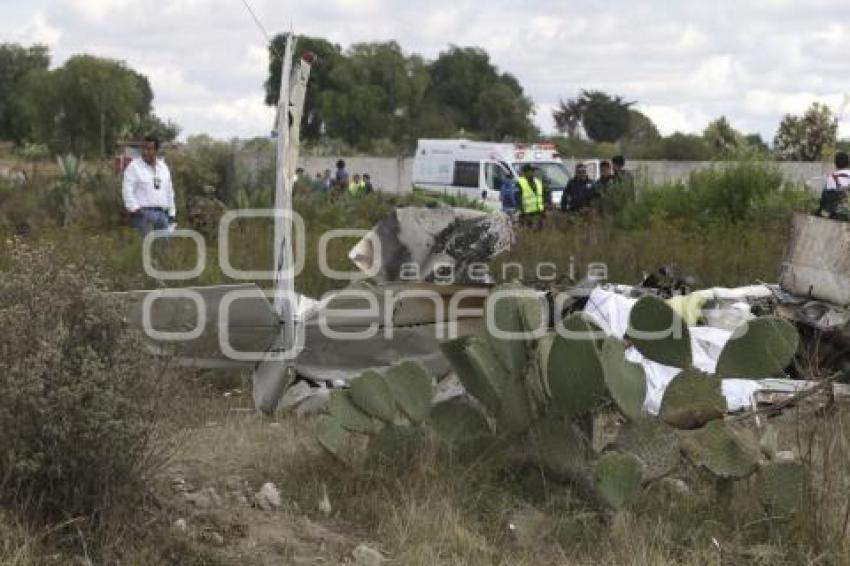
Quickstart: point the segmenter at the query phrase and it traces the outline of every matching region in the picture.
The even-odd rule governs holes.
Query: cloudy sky
[[[612,0],[602,3],[585,0],[391,1],[387,0],[247,0],[271,35],[292,28],[298,33],[325,37],[344,46],[360,41],[397,40],[404,50],[433,58],[449,44],[485,47],[498,67],[517,76],[537,106],[536,120],[545,132],[552,130],[551,109],[561,97],[573,97],[581,88],[598,88],[638,102],[638,108],[650,116],[665,134],[675,131],[698,132],[713,118],[725,114],[736,128],[772,139],[783,113],[800,113],[816,99],[839,111],[850,88],[850,59],[847,0],[780,0],[648,1]],[[265,135],[270,127],[273,112],[264,106],[262,86],[267,70],[266,40],[240,0],[0,0],[0,42],[45,43],[51,47],[54,66],[81,51],[121,59],[150,78],[154,90],[156,112],[181,124],[183,135],[204,132],[220,137]],[[850,137],[850,106],[839,135]]]

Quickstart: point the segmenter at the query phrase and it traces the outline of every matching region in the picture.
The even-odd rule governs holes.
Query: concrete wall
[[[348,157],[340,157],[346,161],[346,168],[351,175],[358,174],[369,174],[373,185],[376,189],[388,192],[399,193],[410,192],[412,186],[413,158]],[[322,157],[302,156],[299,162],[299,167],[303,167],[306,173],[313,177],[318,172],[330,169],[334,173],[337,157]]]
[[[414,158],[356,157],[344,157],[350,174],[359,173],[370,173],[374,187],[385,192],[400,193],[410,192]],[[656,183],[685,180],[692,171],[718,164],[713,162],[668,161],[641,161],[636,160],[628,162],[627,166],[649,182]],[[796,182],[806,182],[825,175],[831,171],[830,163],[788,162],[780,162],[776,164],[788,178]],[[341,157],[328,157],[302,156],[299,165],[311,176],[326,169],[335,170],[335,161]],[[254,154],[236,155],[241,170],[250,170],[254,166],[273,166],[273,154],[261,157]],[[810,184],[819,190],[823,180],[815,180]],[[571,169],[573,164],[571,160],[567,162]]]
[[[716,163],[710,162],[668,161],[635,161],[628,162],[628,167],[643,175],[652,182],[676,181],[686,179],[690,173],[698,169],[714,165]],[[777,166],[788,179],[797,182],[805,182],[815,177],[822,177],[832,171],[830,164],[822,162],[777,162]]]

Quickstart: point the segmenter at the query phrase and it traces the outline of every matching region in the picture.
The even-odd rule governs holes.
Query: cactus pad
[[[529,438],[530,449],[536,458],[548,469],[557,471],[566,470],[577,470],[587,468],[586,456],[586,448],[581,440],[568,423],[559,418],[553,416],[549,416],[536,423],[531,431]]]
[[[434,389],[431,378],[420,364],[408,361],[391,368],[386,375],[386,380],[397,405],[412,423],[418,424],[425,420],[430,410],[434,393]]]
[[[776,316],[764,316],[748,322],[737,328],[721,353],[718,361],[716,373],[720,376],[759,379],[774,376],[788,366],[796,352],[799,344],[799,334],[792,324]]]
[[[797,462],[771,462],[761,469],[757,478],[757,491],[761,502],[770,513],[788,516],[793,514],[801,509],[805,502],[806,493],[808,488],[808,478],[807,469],[801,464]]]
[[[485,406],[491,414],[497,413],[501,404],[501,391],[509,377],[507,371],[491,348],[487,341],[479,337],[467,336],[459,339],[445,342],[441,345],[441,350],[454,369],[466,391]]]
[[[367,433],[371,433],[376,431],[378,427],[373,419],[368,415],[362,411],[352,402],[348,391],[340,389],[331,390],[327,409],[328,413],[345,429],[350,432]]]
[[[424,437],[424,431],[420,428],[408,426],[389,425],[370,437],[368,447],[370,454],[391,462],[406,462],[415,455],[420,442]]]
[[[577,416],[592,410],[607,398],[605,379],[599,354],[593,334],[598,330],[582,314],[574,314],[565,320],[563,332],[554,337],[546,364],[548,384],[552,399],[552,408],[558,415]]]
[[[621,428],[614,442],[614,446],[618,451],[632,454],[640,459],[643,464],[643,474],[642,481],[645,483],[663,478],[672,472],[678,467],[680,460],[678,437],[673,429],[654,419],[643,419],[627,423]]]
[[[534,291],[516,283],[498,286],[487,299],[485,307],[486,337],[497,357],[510,374],[517,378],[522,376],[532,352],[533,341],[530,335],[524,338],[519,334],[533,331],[539,326],[542,315],[542,306]],[[513,334],[512,338],[496,336],[496,331]]]
[[[603,343],[600,358],[606,385],[616,405],[625,416],[633,421],[641,418],[647,388],[645,372],[641,366],[627,361],[625,357],[625,347],[623,343],[613,338],[606,338]]]
[[[662,399],[659,416],[665,423],[680,429],[690,429],[697,428],[712,420],[722,418],[728,410],[726,400],[721,390],[721,380],[715,377],[693,368],[688,368],[679,373],[667,386]]]
[[[721,479],[742,479],[751,475],[757,469],[759,454],[759,448],[757,442],[753,442],[745,435],[738,432],[721,420],[715,420],[706,424],[703,428],[681,433],[681,444],[683,452],[694,465],[707,470]]]
[[[642,355],[649,359],[664,365],[682,368],[689,367],[692,363],[692,354],[690,336],[687,326],[682,319],[666,302],[655,296],[645,296],[638,301],[631,310],[627,336]]]
[[[317,439],[321,446],[332,455],[344,463],[349,463],[347,456],[351,435],[341,424],[337,419],[329,415],[323,415],[318,419],[317,426]]]
[[[349,393],[352,402],[362,411],[371,416],[392,424],[396,415],[394,400],[387,382],[384,377],[374,371],[367,371],[351,381]]]
[[[533,421],[533,411],[524,380],[508,378],[503,388],[500,408],[496,416],[497,431],[500,435],[504,434],[511,435],[527,431]]]
[[[594,485],[602,499],[614,508],[622,508],[631,500],[641,488],[642,476],[642,463],[636,456],[627,453],[607,452],[600,457],[596,464],[594,471]]]
[[[484,416],[468,402],[461,398],[453,398],[435,405],[431,410],[429,417],[429,422],[438,436],[445,441],[454,444],[474,440],[491,434],[490,426]]]

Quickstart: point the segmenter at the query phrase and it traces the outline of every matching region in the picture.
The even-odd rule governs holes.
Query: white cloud
[[[18,42],[25,44],[29,44],[38,43],[46,45],[51,48],[55,48],[62,36],[62,31],[58,28],[51,25],[48,21],[44,13],[39,11],[34,14],[29,22],[13,34],[13,39]]]
[[[117,12],[126,7],[131,3],[127,0],[66,0],[66,2],[73,11],[87,19],[96,22],[104,22],[108,16]]]
[[[785,0],[736,1],[719,0],[709,3],[630,2],[619,0],[603,4],[589,0],[538,0],[533,3],[510,0],[492,0],[485,5],[473,0],[391,2],[387,0],[326,0],[310,3],[274,0],[247,0],[270,34],[295,28],[299,33],[326,38],[345,47],[354,42],[397,40],[405,51],[433,58],[450,44],[485,47],[500,70],[514,74],[537,105],[536,123],[547,131],[552,128],[551,109],[560,98],[574,97],[580,89],[600,89],[636,101],[665,134],[677,130],[698,132],[713,118],[724,114],[735,124],[771,138],[784,112],[802,112],[814,100],[827,101],[836,110],[843,92],[850,92],[843,21],[834,19],[847,0],[813,0],[813,7]],[[221,136],[265,134],[268,130],[271,110],[263,106],[263,87],[268,65],[265,39],[239,0],[174,0],[147,3],[136,0],[4,0],[4,17],[0,24],[0,36],[24,43],[40,42],[50,44],[55,65],[75,53],[88,52],[125,60],[132,67],[150,75],[157,111],[183,125],[185,134],[207,132]],[[841,134],[848,135],[847,116]]]
[[[636,108],[649,117],[656,125],[662,135],[668,135],[677,132],[688,133],[701,132],[711,119],[708,115],[698,110],[692,109],[686,109],[670,106],[648,105],[641,105]]]

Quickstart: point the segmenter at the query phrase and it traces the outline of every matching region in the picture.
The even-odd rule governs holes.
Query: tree
[[[323,137],[342,141],[358,150],[370,150],[376,145],[411,150],[419,137],[455,135],[462,128],[469,136],[495,139],[528,138],[537,133],[532,121],[533,105],[514,76],[498,71],[484,50],[452,46],[432,62],[425,61],[421,56],[405,54],[396,42],[358,43],[343,52],[339,47],[319,38],[299,38],[297,52],[308,48],[317,54],[309,82],[302,129],[304,140],[316,141]],[[279,95],[280,60],[278,54],[284,50],[285,34],[275,38],[270,49],[269,77],[266,82],[266,104],[276,105]]]
[[[836,144],[838,124],[830,109],[825,105],[815,102],[809,108],[803,116],[795,116],[787,114],[783,117],[774,140],[774,148],[780,158],[788,160],[811,161],[821,160],[824,156],[826,149]]]
[[[168,135],[176,133],[174,124],[164,124],[151,114],[152,91],[146,78],[119,61],[87,55],[77,55],[72,57],[61,67],[52,71],[37,70],[28,74],[17,94],[14,103],[21,120],[15,128],[19,138],[47,144],[53,151],[105,156],[110,152],[121,135],[136,128],[136,134],[143,134],[139,127],[158,129]]]
[[[628,112],[629,116],[628,128],[624,138],[632,142],[645,143],[656,142],[662,138],[656,126],[648,116],[636,110],[630,108]]]
[[[619,96],[613,96],[601,91],[593,91],[583,90],[578,98],[560,102],[559,107],[553,115],[557,124],[562,123],[563,131],[577,133],[577,125],[576,120],[578,116],[587,136],[594,141],[614,143],[626,136],[629,131],[631,120],[630,108],[635,102],[626,102]]]
[[[136,114],[120,133],[120,137],[132,140],[139,140],[148,135],[152,135],[156,137],[163,143],[170,142],[176,139],[181,130],[179,125],[170,120],[164,121],[152,113],[147,115]]]
[[[758,153],[768,153],[770,148],[759,133],[746,134],[744,138],[748,147]]]
[[[326,132],[327,120],[320,103],[322,94],[335,87],[331,78],[337,71],[340,66],[347,64],[347,59],[343,56],[340,46],[323,39],[306,36],[299,36],[293,58],[297,62],[305,52],[312,52],[315,57],[307,87],[304,109],[302,117],[301,131],[302,139],[315,142]],[[281,64],[281,57],[285,50],[287,32],[274,37],[269,47],[269,74],[265,84],[265,101],[267,105],[277,106],[279,99]]]
[[[712,151],[703,137],[695,135],[687,134],[677,132],[664,138],[662,146],[662,155],[664,159],[687,161],[702,161],[712,159]]]
[[[735,152],[743,148],[746,144],[744,137],[740,132],[731,126],[725,116],[721,116],[707,125],[703,132],[703,137],[708,145],[716,152],[723,155],[727,155]]]
[[[624,137],[628,131],[630,119],[629,109],[635,102],[625,102],[620,96],[612,96],[600,91],[583,91],[582,96],[584,109],[582,122],[588,136],[595,141],[613,143]]]
[[[533,103],[525,95],[517,79],[508,73],[502,73],[490,62],[489,55],[481,48],[452,46],[427,67],[430,74],[430,88],[426,95],[429,101],[446,114],[456,127],[484,137],[497,136],[497,139],[527,139],[537,133],[531,118],[533,114]],[[500,124],[494,128],[491,124],[496,113]]]
[[[565,134],[570,138],[577,138],[582,121],[584,108],[580,99],[571,99],[566,101],[560,99],[558,105],[552,113],[556,129],[560,133]]]
[[[49,49],[41,44],[28,47],[10,43],[2,43],[0,47],[0,139],[16,139],[14,114],[11,110],[17,91],[28,74],[33,71],[47,71],[49,64]]]

